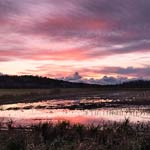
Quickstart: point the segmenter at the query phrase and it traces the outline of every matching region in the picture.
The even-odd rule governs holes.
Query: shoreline
[[[102,90],[93,88],[91,89],[84,89],[80,88],[74,89],[68,88],[70,89],[61,89],[55,88],[57,89],[0,89],[0,105],[8,104],[23,103],[29,103],[43,101],[58,99],[71,100],[71,99],[75,100],[84,99],[95,99],[97,98],[106,100],[107,99],[113,100],[108,104],[114,104],[123,105],[127,104],[132,105],[150,105],[150,90],[139,90],[141,89],[135,90],[110,90]]]

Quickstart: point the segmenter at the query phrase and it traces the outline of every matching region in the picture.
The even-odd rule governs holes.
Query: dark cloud
[[[82,76],[77,72],[76,71],[73,75],[61,78],[59,79],[72,82],[80,82],[81,81],[82,83]]]
[[[93,84],[110,85],[115,84],[119,84],[124,82],[136,80],[143,79],[150,79],[149,76],[150,72],[150,68],[136,68],[130,67],[126,68],[116,67],[108,67],[104,69],[99,71],[96,71],[96,73],[107,74],[101,78],[97,79],[92,78],[88,78],[88,79],[83,76],[82,76],[77,72],[70,76],[63,77],[61,78],[57,78],[59,79],[72,82],[77,82]],[[118,77],[114,77],[110,75],[112,74],[114,74],[118,75]],[[133,77],[129,79],[128,76],[132,76]],[[92,73],[92,70],[91,71]]]
[[[109,85],[122,83],[128,81],[129,81],[129,79],[124,77],[116,77],[118,78],[105,76],[102,78],[97,79],[91,78],[87,79],[80,75],[79,74],[78,72],[74,73],[73,75],[61,78],[57,78],[59,79],[71,82],[78,82],[83,83],[94,84]]]
[[[68,0],[70,1],[62,0],[27,0],[23,1],[19,0],[0,0],[0,61],[14,60],[18,59],[23,60],[44,61],[42,60],[61,61],[70,60],[75,61],[77,66],[79,61],[88,61],[92,63],[91,59],[100,59],[109,56],[120,54],[125,54],[134,53],[136,57],[137,52],[143,54],[145,53],[150,53],[150,16],[149,18],[150,10],[150,1],[148,0],[105,0]],[[134,67],[124,68],[120,67],[106,67],[102,69],[96,68],[98,69],[91,71],[94,72],[109,75],[111,74],[138,77],[149,77],[149,68],[136,68]],[[103,79],[104,82],[117,82],[112,77]],[[70,78],[76,81],[81,79],[79,74],[76,74]],[[72,48],[65,48],[69,45]],[[58,44],[64,42],[61,46]],[[114,60],[110,60],[111,63]],[[56,44],[60,46],[55,46]]]
[[[150,16],[149,18],[150,10],[150,4],[149,0],[143,0],[145,1],[137,0],[127,0],[123,1],[117,0],[112,0],[110,3],[110,0],[93,0],[95,1],[87,0],[80,0],[76,2],[75,1],[65,2],[66,6],[66,10],[62,9],[60,15],[54,14],[53,18],[47,16],[47,18],[39,21],[38,23],[31,27],[31,29],[28,29],[24,32],[29,33],[43,35],[50,37],[56,40],[73,39],[79,41],[86,41],[91,44],[88,44],[91,48],[91,56],[96,54],[102,55],[106,53],[107,55],[120,54],[135,52],[140,52],[144,51],[146,52],[150,52],[150,31],[148,30],[150,25]],[[97,52],[92,53],[93,52],[92,48],[97,48]],[[118,48],[114,47],[116,45],[120,45],[123,47]],[[105,53],[101,49],[102,45],[104,48]],[[57,8],[58,3],[55,3]]]
[[[115,77],[109,76],[105,76],[99,79],[89,78],[91,79],[84,79],[83,81],[84,83],[95,84],[106,85],[110,85],[119,84],[124,82],[131,81],[127,78],[123,77]],[[136,79],[132,79],[130,80],[134,80]]]
[[[120,67],[104,67],[104,68],[99,70],[99,72],[97,69],[97,72],[110,75],[111,74],[122,75],[126,76],[139,77],[150,78],[149,76],[150,72],[150,67],[143,67],[139,68],[131,67],[124,68]]]
[[[18,9],[18,7],[16,1],[12,0],[1,0],[0,3],[0,16],[4,16],[3,15],[5,16],[11,13],[16,13]]]
[[[129,67],[125,68],[121,67],[105,67],[101,69],[97,68],[93,69],[83,69],[80,71],[84,73],[82,74],[89,74],[93,73],[97,74],[101,74],[106,75],[103,78],[97,79],[92,78],[88,79],[87,79],[82,76],[78,74],[80,73],[76,73],[72,76],[69,76],[61,79],[68,81],[72,81],[81,82],[97,84],[112,84],[121,83],[127,81],[129,81],[128,77],[131,77],[131,80],[136,79],[150,79],[150,67],[137,68],[133,67]],[[119,77],[113,77],[113,75],[117,76]],[[79,77],[79,78],[76,77],[80,76]]]
[[[62,0],[61,2],[57,0],[55,1],[51,0],[47,0],[41,1],[36,2],[32,0],[21,1],[17,0],[2,0],[0,3],[0,16],[4,16],[11,15],[15,14],[14,18],[18,16],[22,18],[21,20],[21,27],[17,22],[19,21],[14,22],[15,31],[24,34],[28,34],[45,36],[48,38],[52,38],[56,40],[73,39],[79,41],[87,41],[91,48],[97,48],[96,56],[98,53],[102,55],[103,51],[98,48],[104,47],[104,51],[108,51],[107,55],[122,53],[139,52],[145,50],[150,51],[150,42],[143,42],[150,40],[150,31],[148,30],[150,25],[150,16],[149,18],[150,10],[150,4],[149,0],[127,0],[123,1],[117,0],[112,0],[110,3],[110,0],[82,0],[74,1],[76,0],[66,1]],[[113,46],[118,44],[123,46],[121,48],[113,48]],[[42,14],[44,10],[48,10],[46,14]],[[26,27],[25,23],[31,24]],[[38,16],[35,21],[34,16]],[[23,23],[23,18],[25,19]],[[109,49],[106,47],[109,46]]]

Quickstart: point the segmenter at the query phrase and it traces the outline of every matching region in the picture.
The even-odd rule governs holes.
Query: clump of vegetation
[[[41,123],[37,125],[33,125],[29,128],[11,128],[7,126],[9,130],[0,130],[0,142],[1,150],[150,150],[150,123],[142,124],[144,123],[135,124],[131,124],[127,118],[123,123],[119,123],[105,124],[96,126],[92,125],[86,126],[79,124],[71,124],[65,121],[54,124],[50,122],[51,123]]]

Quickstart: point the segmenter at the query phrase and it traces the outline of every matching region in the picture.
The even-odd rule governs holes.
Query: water
[[[13,120],[15,125],[23,125],[27,126],[33,124],[35,124],[41,122],[50,122],[48,121],[56,122],[66,120],[72,122],[70,123],[92,124],[99,124],[104,122],[115,121],[119,122],[124,120],[125,118],[129,118],[131,122],[137,123],[138,122],[146,122],[150,121],[150,106],[134,106],[124,105],[123,107],[111,104],[112,100],[106,99],[108,100],[100,99],[92,99],[86,98],[88,99],[74,100],[56,100],[44,101],[33,103],[22,103],[5,105],[1,105],[0,108],[0,119],[3,123],[10,121],[8,120]]]

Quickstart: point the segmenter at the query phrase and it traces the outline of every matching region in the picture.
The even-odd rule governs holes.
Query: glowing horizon
[[[30,74],[62,79],[63,78],[69,79],[75,77],[79,79],[83,78],[88,80],[92,78],[96,80],[105,76],[109,76],[117,78],[137,78],[150,79],[150,33],[149,29],[150,23],[150,8],[150,0],[124,0],[126,1],[114,0],[111,1],[107,0],[71,0],[67,1],[51,0],[41,0],[37,1],[33,0],[27,0],[23,1],[17,0],[1,0],[0,3],[0,72],[7,74],[14,74],[19,75]],[[80,73],[76,76],[75,72]]]

